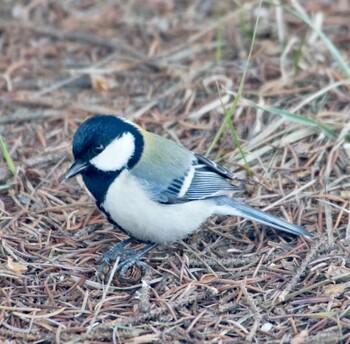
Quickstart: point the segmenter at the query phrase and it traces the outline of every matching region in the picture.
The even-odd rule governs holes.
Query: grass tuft
[[[255,24],[251,43],[249,52],[242,76],[237,94],[230,109],[228,109],[223,103],[220,97],[221,105],[225,115],[225,119],[220,127],[206,153],[206,157],[212,152],[221,136],[228,125],[230,126],[232,136],[237,147],[241,154],[244,161],[244,165],[249,175],[252,175],[251,169],[248,163],[244,152],[241,146],[232,121],[232,117],[236,109],[242,95],[245,81],[248,70],[249,64],[252,54],[258,28],[259,18],[261,8],[262,0],[259,3],[259,9],[257,17]]]
[[[302,21],[318,34],[321,39],[332,55],[337,62],[340,68],[348,80],[350,78],[350,66],[349,66],[339,50],[333,43],[325,33],[319,28],[315,26],[313,21],[308,14],[300,4],[297,0],[291,0],[291,3],[294,8],[290,6],[283,4],[281,5],[283,9],[290,13]],[[272,4],[275,6],[277,5],[272,1],[266,0],[265,3]]]

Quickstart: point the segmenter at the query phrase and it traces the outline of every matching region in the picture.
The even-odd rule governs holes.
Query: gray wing
[[[160,191],[156,197],[158,202],[170,204],[173,203],[178,203],[215,197],[243,191],[236,186],[231,184],[227,179],[237,179],[231,172],[209,160],[199,155],[195,154],[192,163],[182,176],[173,180],[169,186],[164,190]]]
[[[157,135],[143,131],[145,142],[143,157],[130,172],[137,178],[140,184],[153,200],[166,204],[180,203],[189,201],[209,198],[243,191],[231,184],[228,180],[237,179],[232,173],[211,161],[199,155],[195,154],[173,141],[162,138]]]
[[[204,157],[197,154],[194,154],[196,159],[197,159],[198,163],[205,165],[207,169],[211,171],[216,173],[224,178],[234,180],[243,181],[235,176],[233,173],[223,167],[208,159]]]

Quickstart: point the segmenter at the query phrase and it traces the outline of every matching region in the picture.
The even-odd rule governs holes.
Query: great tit
[[[124,278],[128,268],[135,263],[144,266],[139,258],[158,244],[170,243],[181,239],[194,232],[212,215],[226,215],[237,216],[256,221],[266,226],[297,235],[311,237],[310,233],[302,227],[287,222],[272,215],[245,205],[229,196],[242,191],[230,182],[236,179],[231,172],[204,157],[190,151],[178,143],[149,132],[123,118],[111,115],[94,115],[83,123],[77,130],[73,139],[73,153],[75,161],[69,169],[66,176],[68,178],[81,174],[87,188],[95,199],[98,208],[112,224],[116,225],[130,236],[130,239],[121,242],[100,257],[100,272],[121,254],[125,257],[119,264],[119,272]],[[148,244],[144,250],[139,253],[125,247],[134,239]]]

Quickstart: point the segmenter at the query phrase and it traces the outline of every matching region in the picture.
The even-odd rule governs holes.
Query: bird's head
[[[131,123],[121,118],[111,115],[95,115],[84,122],[77,130],[73,139],[73,153],[75,161],[69,169],[65,178],[70,178],[79,174],[88,174],[92,172],[105,173],[112,173],[119,172],[126,168],[131,168],[139,161],[143,148],[143,138],[141,133],[137,127]]]

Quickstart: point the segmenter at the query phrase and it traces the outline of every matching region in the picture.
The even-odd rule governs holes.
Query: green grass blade
[[[305,32],[302,37],[302,38],[298,47],[298,49],[296,53],[293,58],[293,62],[294,70],[297,70],[299,66],[300,61],[302,56],[302,50],[305,44],[307,33],[308,32]]]
[[[220,61],[222,59],[222,55],[223,37],[223,25],[222,20],[221,11],[219,7],[219,2],[217,3],[216,16],[217,23],[216,42],[217,44],[215,53],[215,57],[216,61]]]
[[[334,58],[337,62],[347,79],[350,79],[350,68],[345,60],[337,48],[324,32],[315,27],[311,19],[307,13],[302,7],[296,0],[291,0],[291,2],[295,9],[294,9],[289,6],[282,4],[278,5],[302,21],[318,34]],[[263,2],[277,6],[274,2],[270,0],[266,0]]]
[[[245,153],[244,153],[242,148],[237,134],[235,130],[234,125],[230,119],[229,123],[231,131],[232,136],[234,140],[235,144],[239,151],[241,155],[244,162],[245,167],[247,171],[250,176],[252,175],[252,172],[246,157]],[[221,104],[225,114],[226,118],[230,116],[230,113],[225,106],[222,101],[220,96],[220,98]]]
[[[10,155],[4,142],[2,137],[0,135],[0,148],[7,163],[9,169],[14,176],[16,175],[16,168]]]
[[[350,67],[349,67],[337,48],[324,32],[315,27],[314,27],[313,23],[311,19],[306,12],[298,2],[297,0],[290,1],[296,10],[292,10],[291,8],[286,7],[287,10],[298,18],[303,21],[313,30],[317,33],[329,50],[333,56],[337,61],[340,67],[343,71],[347,78],[350,79]]]
[[[255,24],[251,43],[249,52],[242,76],[237,94],[230,109],[228,111],[221,101],[225,114],[225,118],[214,138],[214,139],[208,149],[205,156],[207,156],[211,153],[227,126],[232,124],[232,117],[242,95],[243,90],[248,69],[256,37],[258,26],[260,16],[258,14]],[[245,162],[247,161],[244,153],[242,149],[237,136],[234,129],[233,124],[231,127],[231,132],[234,133],[233,137],[238,148]],[[259,9],[258,13],[260,13],[262,2],[262,0],[260,0],[259,5]],[[248,162],[246,166],[249,173],[251,171]]]
[[[230,122],[231,134],[232,134],[234,141],[243,159],[245,167],[249,176],[252,176],[253,174],[246,157],[245,153],[244,153],[242,148],[238,137],[233,124],[231,120]]]
[[[252,106],[260,109],[264,111],[279,115],[279,116],[284,117],[294,122],[305,125],[313,127],[317,127],[321,130],[328,136],[334,139],[337,137],[337,133],[333,129],[326,125],[315,120],[297,115],[290,112],[286,110],[272,107],[270,106],[266,106],[255,103],[249,100],[245,99],[244,101],[248,103],[248,104]]]

